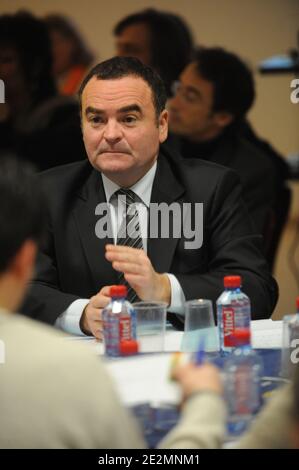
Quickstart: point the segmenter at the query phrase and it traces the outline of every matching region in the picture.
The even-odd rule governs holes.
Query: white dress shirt
[[[143,248],[147,253],[147,235],[148,213],[151,197],[152,188],[157,166],[157,162],[155,162],[148,172],[134,185],[130,189],[135,192],[142,202],[137,207],[140,227],[143,244]],[[89,302],[89,299],[77,299],[60,315],[54,325],[69,333],[79,335],[83,335],[80,325],[80,320],[84,309]],[[102,174],[102,179],[107,202],[110,202],[109,206],[114,243],[117,241],[117,234],[121,224],[123,216],[125,215],[125,205],[121,198],[119,198],[120,204],[118,208],[118,198],[110,198],[120,187]],[[171,302],[168,311],[184,315],[184,310],[185,296],[178,280],[173,274],[167,273],[171,287]]]

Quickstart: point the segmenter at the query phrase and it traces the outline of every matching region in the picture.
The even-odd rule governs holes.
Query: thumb
[[[105,286],[103,287],[102,287],[98,293],[99,294],[101,294],[102,295],[110,298],[110,288],[113,286]]]

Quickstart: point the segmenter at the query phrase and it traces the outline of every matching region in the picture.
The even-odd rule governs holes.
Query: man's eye
[[[94,117],[90,117],[89,121],[93,124],[99,124],[103,122],[103,119],[101,117],[97,116],[92,116]]]
[[[123,121],[128,124],[134,124],[136,122],[137,118],[134,116],[128,116],[124,117]]]

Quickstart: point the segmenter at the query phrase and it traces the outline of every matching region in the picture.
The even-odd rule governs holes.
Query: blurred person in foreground
[[[107,374],[100,360],[85,347],[65,340],[63,335],[46,326],[37,323],[15,313],[18,309],[25,294],[28,283],[33,274],[37,248],[44,231],[45,213],[45,205],[37,177],[32,174],[31,168],[14,158],[1,155],[0,162],[0,275],[0,339],[5,348],[5,362],[0,364],[0,387],[1,391],[0,410],[1,421],[0,434],[0,448],[128,448],[143,447],[144,443],[137,430],[135,423],[121,406]]]

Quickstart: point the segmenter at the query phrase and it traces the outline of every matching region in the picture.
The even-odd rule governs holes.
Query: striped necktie
[[[123,246],[127,246],[135,248],[142,249],[143,246],[136,203],[142,203],[141,199],[131,190],[127,189],[120,189],[113,194],[118,198],[118,204],[120,197],[125,204],[125,213],[117,234],[117,245]],[[119,283],[127,286],[128,291],[127,298],[130,303],[140,300],[136,293],[124,278],[124,275],[121,271],[118,276]]]

